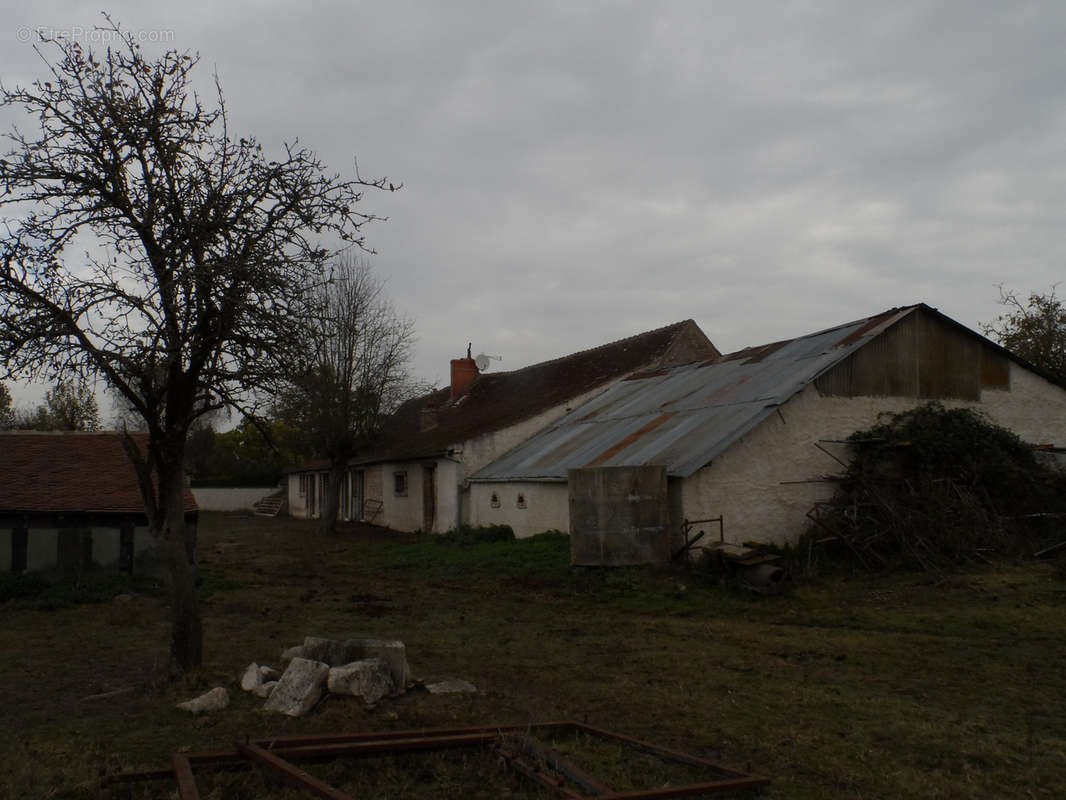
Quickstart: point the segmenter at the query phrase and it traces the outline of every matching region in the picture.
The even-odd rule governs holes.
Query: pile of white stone
[[[241,689],[265,699],[264,709],[296,717],[305,714],[316,705],[325,690],[332,694],[359,697],[368,705],[374,705],[386,697],[403,694],[412,683],[404,643],[399,641],[364,639],[337,640],[307,636],[302,644],[284,651],[280,658],[282,673],[268,666],[252,663],[244,671],[240,680]],[[195,713],[218,710],[229,705],[229,695],[225,688],[218,687],[197,698],[180,704],[178,708]],[[466,681],[450,680],[424,685],[430,693],[477,692],[476,687]]]
[[[263,709],[281,712],[290,716],[302,716],[316,704],[326,689],[333,694],[359,697],[368,705],[376,704],[384,697],[404,693],[411,678],[404,642],[368,639],[337,640],[315,637],[306,637],[303,644],[284,651],[281,656],[282,672],[279,678],[275,670],[254,663],[248,666],[241,679],[241,688],[267,699]]]

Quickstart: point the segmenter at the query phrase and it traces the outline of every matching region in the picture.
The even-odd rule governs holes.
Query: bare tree
[[[301,336],[302,366],[282,389],[279,416],[294,422],[305,434],[315,455],[329,461],[329,480],[321,515],[321,532],[332,533],[336,525],[341,487],[349,460],[369,444],[385,416],[422,388],[410,376],[409,361],[414,340],[414,323],[398,313],[385,295],[382,281],[376,277],[367,261],[347,254],[333,261],[331,279],[311,289],[317,314]]]
[[[993,321],[981,325],[982,332],[1019,356],[1057,376],[1061,380],[1066,381],[1066,308],[1056,296],[1056,287],[1052,287],[1047,294],[1031,293],[1025,302],[1013,291],[1005,289],[1000,285],[1000,303],[1008,310]]]
[[[172,50],[153,60],[146,57],[133,38],[106,18],[117,45],[95,54],[68,40],[44,41],[37,46],[49,74],[28,87],[0,88],[0,105],[24,110],[39,128],[31,134],[15,128],[7,136],[12,149],[0,159],[0,204],[12,215],[0,236],[0,377],[54,377],[70,373],[103,379],[145,423],[148,444],[143,449],[127,434],[126,447],[136,468],[150,527],[166,546],[172,586],[171,668],[177,673],[202,663],[202,629],[195,583],[194,540],[185,523],[183,462],[187,432],[198,417],[223,407],[254,415],[256,389],[272,381],[278,351],[294,341],[305,317],[304,290],[332,255],[328,242],[363,247],[362,227],[375,217],[355,210],[367,187],[394,188],[385,181],[343,180],[327,173],[313,151],[289,143],[276,159],[268,159],[255,139],[231,135],[218,78],[215,103],[207,104],[192,88],[189,77],[199,57]],[[91,247],[82,259],[69,259],[67,249]]]

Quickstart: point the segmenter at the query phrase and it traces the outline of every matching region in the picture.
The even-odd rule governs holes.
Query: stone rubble
[[[396,688],[387,666],[381,658],[371,658],[357,661],[330,669],[327,684],[330,694],[360,696],[367,705],[375,704],[388,695],[395,693]]]
[[[229,692],[223,687],[217,687],[192,700],[177,704],[176,708],[196,714],[220,710],[225,708],[229,705],[230,699]]]
[[[251,690],[254,695],[261,698],[268,698],[271,694],[273,690],[277,685],[279,681],[277,680],[273,680],[261,684]]]
[[[438,682],[425,684],[426,690],[432,694],[463,693],[477,693],[477,688],[471,683],[467,681],[459,679],[452,679]]]
[[[396,692],[404,692],[411,678],[404,642],[399,641],[362,639],[337,640],[308,636],[301,647],[303,657],[322,661],[332,667],[336,667],[367,659],[378,658],[384,662],[392,679]]]
[[[307,713],[318,701],[322,694],[322,689],[328,678],[330,665],[319,661],[298,657],[294,657],[279,680],[264,705],[264,710],[276,711],[294,717]]]
[[[387,697],[401,694],[413,685],[404,642],[391,640],[361,639],[341,640],[307,636],[302,644],[285,650],[280,658],[284,673],[253,661],[240,675],[240,688],[266,700],[264,709],[299,717],[313,708],[326,690],[335,695],[360,697],[369,707]],[[191,711],[212,710],[228,706],[229,694],[221,687],[178,707]],[[430,694],[475,693],[479,690],[470,682],[463,680],[444,680],[427,684],[418,681]]]

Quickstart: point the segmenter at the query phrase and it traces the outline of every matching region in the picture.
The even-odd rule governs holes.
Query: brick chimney
[[[469,357],[451,360],[451,376],[450,399],[453,401],[464,393],[479,373],[474,359]]]

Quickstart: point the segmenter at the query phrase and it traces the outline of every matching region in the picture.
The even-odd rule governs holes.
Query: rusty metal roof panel
[[[794,339],[739,351],[710,362],[700,362],[625,379],[471,476],[472,481],[540,480],[565,480],[568,469],[589,466],[665,465],[669,475],[687,477],[711,461],[809,383],[917,307],[908,307]]]

